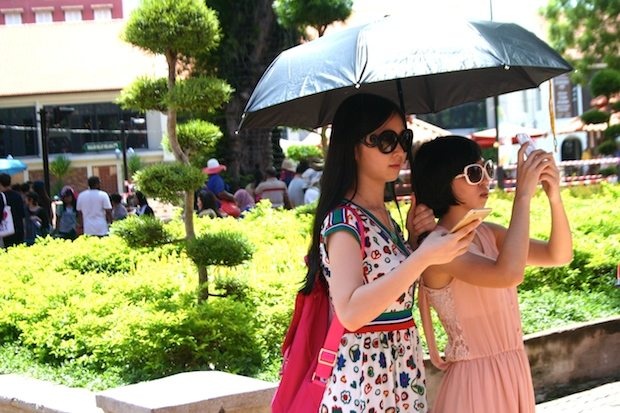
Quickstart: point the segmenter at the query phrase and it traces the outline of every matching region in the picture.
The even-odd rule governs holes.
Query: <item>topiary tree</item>
[[[208,159],[217,157],[216,155],[217,147],[222,137],[222,133],[219,127],[209,122],[201,120],[192,120],[177,126],[177,138],[181,147],[185,148],[187,154],[191,165],[201,168],[206,163]],[[167,149],[171,149],[167,135],[162,142],[162,146]]]
[[[605,131],[603,135],[604,139],[598,142],[596,150],[600,154],[610,155],[614,153],[616,146],[615,137],[617,136],[620,125],[611,126],[610,122],[612,113],[616,110],[614,105],[610,103],[612,96],[620,94],[620,71],[612,69],[604,69],[597,72],[592,78],[590,82],[590,90],[594,96],[604,97],[603,103],[598,107],[590,110],[581,115],[582,121],[586,124],[591,124],[606,123]]]
[[[182,146],[177,137],[177,114],[181,113],[188,116],[207,115],[219,108],[231,97],[232,89],[226,82],[215,77],[194,75],[193,70],[197,61],[205,61],[211,51],[218,46],[221,36],[218,19],[214,11],[210,9],[200,0],[144,0],[138,8],[131,14],[123,34],[124,40],[151,53],[165,55],[168,67],[168,75],[166,79],[139,78],[134,83],[123,90],[117,102],[124,108],[141,111],[154,110],[167,112],[167,137],[169,147],[178,162],[190,165],[191,148]],[[194,238],[193,214],[194,194],[196,187],[184,192],[184,220],[187,239]],[[157,193],[149,193],[145,188],[141,189],[150,196],[159,197]],[[188,184],[181,187],[188,188]]]
[[[230,231],[222,231],[217,233],[204,234],[194,239],[187,241],[186,252],[188,256],[198,267],[219,266],[237,266],[251,259],[253,255],[253,247],[242,233]],[[200,299],[205,299],[209,298],[208,278],[200,281],[201,288],[199,293]]]

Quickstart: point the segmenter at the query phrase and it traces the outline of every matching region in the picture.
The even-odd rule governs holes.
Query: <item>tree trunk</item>
[[[188,164],[189,162],[187,155],[183,151],[179,144],[176,133],[177,119],[177,113],[176,109],[172,107],[168,107],[167,116],[167,131],[169,143],[176,160],[183,163]],[[168,88],[169,92],[174,89],[176,82],[176,68],[177,58],[176,53],[172,51],[168,51],[166,54],[166,58],[168,66]]]
[[[242,0],[232,3],[221,1],[208,3],[212,6],[218,8],[222,19],[222,28],[229,38],[238,39],[229,43],[225,39],[220,49],[222,53],[220,71],[234,88],[235,92],[225,109],[225,121],[223,125],[228,141],[228,173],[232,180],[238,182],[241,174],[250,174],[257,164],[262,171],[272,162],[270,129],[244,130],[236,134],[243,110],[252,91],[264,70],[279,52],[293,45],[297,39],[295,31],[282,29],[278,24],[272,6],[273,0]]]
[[[198,269],[199,276],[198,289],[198,304],[207,300],[209,296],[208,281],[208,274],[207,267],[203,266],[199,266]]]

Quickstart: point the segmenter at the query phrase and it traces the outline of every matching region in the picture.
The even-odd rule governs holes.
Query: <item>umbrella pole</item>
[[[397,86],[397,91],[399,99],[399,103],[402,113],[406,116],[408,115],[405,109],[403,91],[401,80],[397,78],[396,82]],[[412,147],[410,147],[407,152],[407,159],[409,163],[410,173],[410,185],[413,194],[413,168],[412,159],[413,161],[412,152]],[[398,206],[397,200],[394,191],[394,198]],[[400,214],[400,209],[399,212]],[[401,219],[402,221],[402,216]]]

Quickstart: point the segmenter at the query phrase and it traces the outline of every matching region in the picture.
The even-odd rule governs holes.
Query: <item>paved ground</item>
[[[589,390],[577,393],[561,398],[537,405],[536,413],[620,413],[620,381],[617,381],[599,386]]]

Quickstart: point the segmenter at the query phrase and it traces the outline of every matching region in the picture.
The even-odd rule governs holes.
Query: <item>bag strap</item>
[[[317,364],[311,380],[314,384],[325,387],[332,373],[333,368],[337,361],[337,355],[340,340],[344,333],[345,329],[335,314],[334,314],[326,337],[322,347],[319,352]],[[352,213],[356,220],[356,224],[360,237],[360,247],[362,258],[364,257],[365,231],[363,222],[358,212],[348,205],[344,205],[342,208]]]

